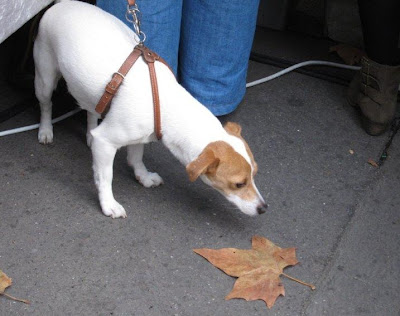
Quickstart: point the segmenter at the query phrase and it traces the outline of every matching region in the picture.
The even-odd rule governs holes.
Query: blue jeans
[[[152,0],[137,0],[137,5],[142,13],[141,24],[141,29],[147,36],[145,45],[159,54],[169,63],[183,86],[215,115],[225,115],[236,109],[245,94],[246,77],[249,57],[255,29],[259,0]],[[97,0],[97,6],[116,16],[132,27],[130,23],[126,21],[125,16],[127,0]]]

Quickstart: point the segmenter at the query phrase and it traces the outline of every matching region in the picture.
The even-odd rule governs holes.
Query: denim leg
[[[359,0],[358,2],[364,40],[364,44],[366,52],[369,58],[376,62],[381,64],[395,66],[400,64],[400,50],[398,46],[400,30],[400,4],[399,0]]]
[[[141,30],[145,33],[146,37],[145,45],[156,52],[167,61],[176,74],[177,72],[178,54],[180,34],[182,7],[182,0],[159,0],[155,1],[141,0],[137,0],[138,7],[142,14],[141,21]],[[132,24],[126,21],[125,14],[127,7],[127,0],[97,0],[97,6],[117,17],[133,29]]]
[[[224,115],[233,111],[241,101],[245,93],[246,76],[248,65],[248,61],[254,36],[259,0],[218,0],[184,0],[183,5],[181,33],[181,44],[179,54],[179,77],[183,86],[196,98],[216,115]]]

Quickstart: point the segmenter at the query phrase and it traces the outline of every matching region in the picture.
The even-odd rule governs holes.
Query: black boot
[[[355,77],[349,86],[348,95],[348,99],[351,104],[360,108],[362,115],[362,124],[367,133],[373,136],[379,135],[385,132],[394,118],[397,104],[397,94],[400,82],[400,66],[389,66],[379,64],[367,58],[363,57],[361,62],[362,66],[361,70]]]

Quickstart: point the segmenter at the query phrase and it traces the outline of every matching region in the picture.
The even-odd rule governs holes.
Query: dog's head
[[[227,141],[218,141],[208,144],[199,156],[195,160],[188,164],[186,168],[190,181],[194,181],[199,177],[207,184],[213,187],[225,196],[228,200],[234,204],[244,213],[251,216],[259,214],[265,213],[267,206],[255,185],[254,181],[254,177],[257,172],[257,165],[248,145],[241,135],[241,128],[238,124],[229,122],[224,127],[228,135]]]

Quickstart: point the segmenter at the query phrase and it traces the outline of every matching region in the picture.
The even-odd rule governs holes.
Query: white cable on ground
[[[35,124],[33,125],[27,126],[13,129],[0,132],[0,137],[8,135],[15,134],[23,132],[32,130],[37,129],[39,128],[39,124]],[[53,124],[63,120],[81,111],[81,109],[79,108],[77,108],[59,117],[52,120],[52,122]]]
[[[362,67],[352,66],[331,62],[324,61],[310,60],[312,61],[307,61],[303,62],[293,65],[274,74],[269,76],[246,84],[246,88],[247,88],[272,80],[276,78],[292,71],[298,68],[306,66],[315,65],[321,65],[335,67],[353,70],[358,70]]]
[[[313,61],[307,61],[296,64],[274,74],[266,77],[246,84],[246,88],[248,88],[272,80],[290,72],[298,68],[306,66],[315,65],[319,65],[335,67],[353,70],[359,70],[361,67],[347,65],[338,63],[323,61],[311,60]],[[36,124],[28,126],[13,129],[0,132],[0,137],[4,136],[23,132],[33,130],[39,128],[39,124]],[[52,120],[53,124],[68,118],[81,111],[81,109],[77,108],[57,118]]]

